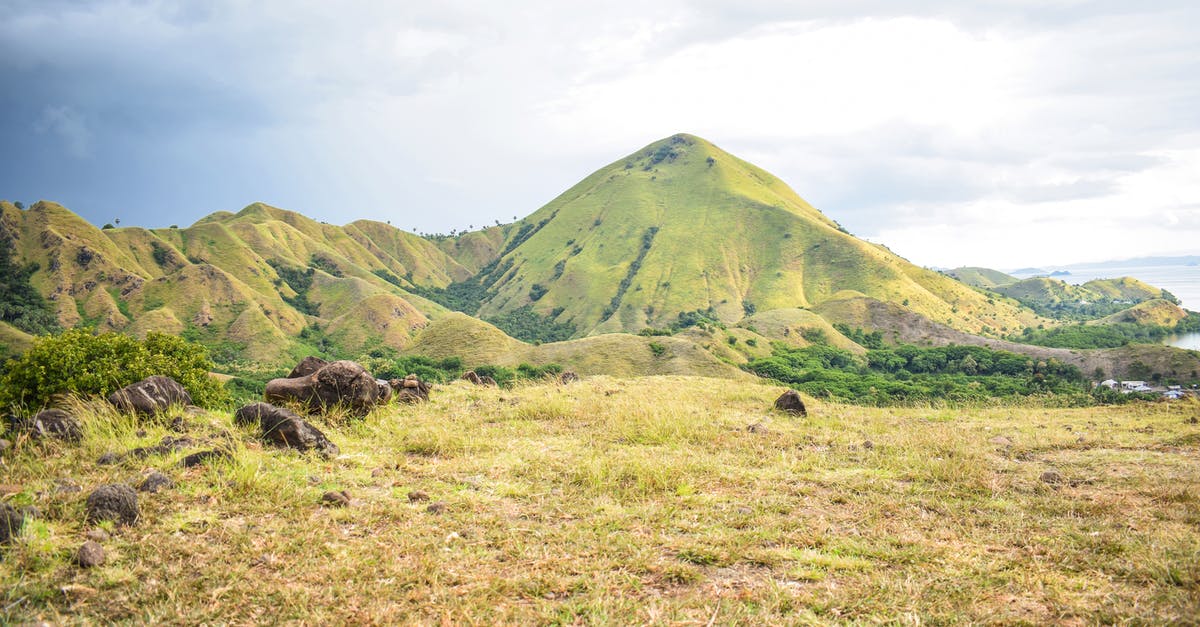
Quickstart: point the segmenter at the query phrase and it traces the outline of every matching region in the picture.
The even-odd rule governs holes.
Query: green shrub
[[[656,342],[652,342],[648,345],[650,350],[655,357],[659,357],[666,353],[666,346]]]
[[[55,395],[68,394],[107,396],[118,389],[152,375],[167,375],[184,386],[198,405],[212,407],[226,403],[229,397],[222,385],[207,374],[213,368],[205,348],[177,337],[151,332],[144,341],[118,333],[92,334],[89,330],[73,329],[59,335],[45,336],[35,339],[32,347],[19,357],[8,361],[0,378],[0,407],[21,411],[33,411],[47,406]]]

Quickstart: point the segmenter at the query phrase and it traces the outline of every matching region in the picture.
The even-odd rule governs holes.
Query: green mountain
[[[960,267],[945,271],[945,274],[960,281],[979,288],[990,289],[1018,282],[1018,278],[993,269],[978,267]]]
[[[572,337],[665,327],[687,312],[703,311],[729,325],[757,312],[812,307],[831,300],[866,296],[901,305],[919,314],[968,332],[1009,331],[1040,322],[1032,313],[1007,302],[988,302],[988,297],[942,274],[917,267],[884,248],[851,236],[775,177],[697,137],[681,134],[656,142],[595,172],[510,229],[495,257],[486,262],[476,276],[429,297],[505,327],[515,318],[562,325]]]

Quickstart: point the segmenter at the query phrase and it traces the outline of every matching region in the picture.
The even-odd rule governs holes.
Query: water
[[[1200,332],[1192,332],[1183,334],[1167,336],[1163,342],[1168,345],[1191,350],[1200,351]]]

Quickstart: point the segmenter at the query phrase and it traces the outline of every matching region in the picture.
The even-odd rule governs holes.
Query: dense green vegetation
[[[34,335],[50,333],[58,330],[59,326],[57,321],[44,298],[30,283],[30,277],[40,268],[36,263],[22,264],[13,259],[13,243],[8,238],[0,238],[0,320],[7,322],[21,330]]]
[[[485,320],[499,328],[509,335],[522,341],[542,343],[564,341],[571,338],[576,333],[576,328],[573,324],[555,322],[552,316],[543,316],[534,311],[531,306],[527,305],[497,316],[485,318]]]
[[[229,398],[220,383],[208,376],[213,367],[204,347],[177,337],[150,332],[144,341],[119,333],[94,334],[87,329],[71,329],[60,334],[36,338],[32,347],[18,358],[7,361],[0,377],[0,408],[19,413],[29,413],[47,406],[55,396],[66,394],[107,396],[118,389],[152,375],[167,375],[184,386],[198,405],[212,407],[226,402]]]
[[[275,260],[268,260],[269,264],[275,269],[281,280],[297,293],[292,297],[281,295],[282,299],[302,313],[314,316],[319,315],[319,304],[310,302],[307,297],[310,288],[312,284],[315,271],[314,266],[303,269],[289,266]]]
[[[652,245],[654,239],[659,230],[656,225],[647,229],[643,235],[638,255],[630,265],[625,276],[620,283],[617,291],[601,314],[601,321],[605,321],[616,312],[624,296],[641,267]]]
[[[1192,313],[1173,327],[1130,323],[1126,322],[1100,325],[1092,325],[1078,324],[1047,329],[1036,329],[1026,328],[1023,333],[1008,338],[1013,341],[1050,347],[1080,349],[1112,348],[1139,343],[1159,343],[1167,336],[1173,334],[1200,331],[1200,314]]]
[[[1035,361],[1026,356],[974,346],[949,346],[928,348],[911,345],[870,349],[864,357],[826,345],[795,349],[776,343],[772,356],[751,361],[744,367],[755,374],[782,382],[813,396],[848,402],[880,405],[932,401],[977,402],[991,399],[1053,394],[1083,397],[1087,386],[1078,368],[1052,360]]]

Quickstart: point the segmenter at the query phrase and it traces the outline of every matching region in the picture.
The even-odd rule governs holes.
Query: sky
[[[71,0],[0,0],[0,199],[57,201],[98,225],[185,226],[216,210],[235,211],[257,200],[339,225],[366,217],[418,232],[450,232],[526,216],[598,168],[676,132],[694,133],[773,173],[848,230],[926,266],[979,265],[1003,269],[1200,251],[1200,2],[1182,1],[696,0],[573,2],[546,0],[408,2]]]

